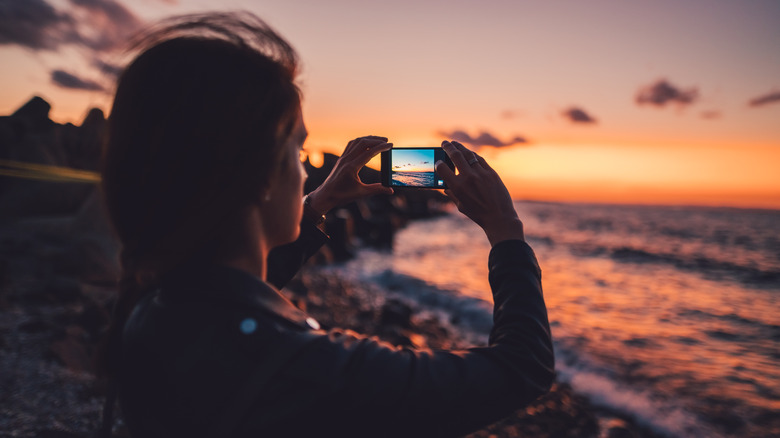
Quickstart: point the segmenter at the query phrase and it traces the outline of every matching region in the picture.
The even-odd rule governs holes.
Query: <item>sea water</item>
[[[543,287],[554,339],[558,377],[598,404],[624,413],[659,432],[672,436],[728,436],[751,437],[780,436],[780,215],[780,211],[678,207],[620,206],[517,202],[515,207],[524,223],[527,241],[534,248],[543,273]],[[400,294],[424,310],[436,313],[451,321],[464,338],[485,344],[491,324],[492,299],[487,279],[488,242],[481,230],[458,212],[434,219],[414,222],[398,233],[392,253],[365,250],[353,261],[335,268],[342,274],[378,286],[390,294]]]

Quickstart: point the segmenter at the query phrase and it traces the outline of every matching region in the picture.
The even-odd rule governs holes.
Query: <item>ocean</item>
[[[398,186],[413,186],[434,187],[434,171],[418,172],[406,172],[392,172],[392,178],[391,185]]]
[[[516,208],[525,225],[526,239],[536,252],[543,274],[543,287],[554,339],[558,377],[598,405],[630,415],[642,424],[668,436],[693,437],[755,437],[780,436],[780,252],[780,211],[718,208],[631,206],[516,202]],[[326,268],[411,302],[421,311],[434,314],[451,323],[461,337],[474,344],[485,344],[491,324],[492,301],[486,275],[489,245],[481,230],[458,212],[436,218],[412,223],[398,233],[392,253],[364,249],[353,262]]]

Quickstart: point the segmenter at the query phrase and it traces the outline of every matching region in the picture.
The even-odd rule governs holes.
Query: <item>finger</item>
[[[456,141],[452,141],[452,143],[463,155],[467,160],[468,166],[473,166],[479,162],[479,156],[473,151],[467,148],[461,143]],[[476,158],[477,162],[472,161]]]
[[[374,144],[368,145],[360,150],[360,155],[356,156],[355,160],[356,164],[360,167],[364,166],[374,157],[384,151],[392,149],[393,145],[392,143],[383,142],[379,142]]]
[[[349,143],[355,142],[368,141],[374,140],[377,141],[385,142],[389,141],[387,137],[376,136],[370,135],[368,136],[364,136],[356,138]]]
[[[449,187],[453,187],[456,183],[456,177],[452,169],[445,163],[441,159],[435,163],[435,170],[437,174],[445,183]]]
[[[370,151],[373,147],[387,143],[387,138],[384,137],[370,136],[358,138],[349,142],[342,156],[347,156],[355,154],[361,154],[366,151]]]
[[[442,147],[447,154],[460,172],[462,172],[468,168],[469,166],[466,159],[461,151],[454,145],[448,141],[442,141]]]

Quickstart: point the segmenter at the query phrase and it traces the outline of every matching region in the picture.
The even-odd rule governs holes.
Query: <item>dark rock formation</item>
[[[80,128],[71,124],[62,125],[54,122],[48,118],[50,105],[37,95],[9,116],[0,117],[0,160],[74,168],[84,170],[97,170],[102,139],[105,133],[106,123],[102,111],[95,109],[89,112]],[[27,217],[75,214],[95,188],[93,183],[53,183],[45,180],[4,176],[0,176],[0,222]]]

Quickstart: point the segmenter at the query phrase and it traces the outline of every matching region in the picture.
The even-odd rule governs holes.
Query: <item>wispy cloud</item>
[[[751,107],[760,107],[768,104],[780,102],[780,91],[774,91],[750,100],[747,104]]]
[[[452,131],[440,131],[436,134],[447,139],[453,140],[471,145],[473,147],[478,148],[483,146],[498,147],[505,147],[520,144],[527,144],[528,140],[524,137],[520,136],[516,136],[510,140],[506,141],[501,140],[491,133],[483,130],[479,135],[473,137],[464,131],[460,130],[456,130]]]
[[[0,45],[16,45],[35,51],[57,51],[65,47],[76,47],[98,74],[113,79],[121,71],[120,67],[104,61],[107,55],[124,44],[133,33],[140,29],[143,23],[139,17],[117,0],[70,0],[58,9],[46,0],[3,0],[0,4]],[[55,85],[70,89],[92,91],[103,90],[107,88],[94,81],[84,79],[63,69],[52,69],[51,80]]]
[[[722,117],[722,113],[720,111],[716,110],[705,110],[700,113],[701,118],[708,120],[711,120],[718,119]]]
[[[0,8],[0,45],[17,45],[34,50],[57,50],[64,45],[76,45],[95,51],[102,52],[114,49],[123,42],[142,25],[142,20],[122,4],[114,0],[69,0],[70,6],[67,10],[58,10],[45,0],[22,0],[18,1],[6,1]]]
[[[125,42],[130,35],[142,26],[142,20],[120,3],[114,0],[70,0],[71,4],[76,7],[74,11],[74,16],[78,17],[77,24],[78,33],[81,38],[81,44],[93,50],[101,52],[114,49]]]
[[[44,0],[29,0],[15,1],[4,1],[0,9],[0,45],[17,45],[34,50],[56,50],[61,45],[75,42],[80,39],[75,29],[76,25],[75,19],[69,14],[57,10]]]
[[[570,108],[562,112],[562,115],[573,123],[582,124],[593,124],[597,123],[597,120],[591,116],[582,109],[578,107],[570,107]]]
[[[639,89],[635,99],[637,104],[642,105],[647,104],[662,107],[670,103],[674,103],[680,105],[687,105],[691,104],[697,100],[699,96],[698,89],[694,87],[686,89],[683,89],[673,85],[665,79],[660,79],[654,83]]]
[[[81,78],[75,75],[62,70],[54,70],[51,74],[51,82],[62,88],[90,91],[103,91],[104,87],[97,82]]]

